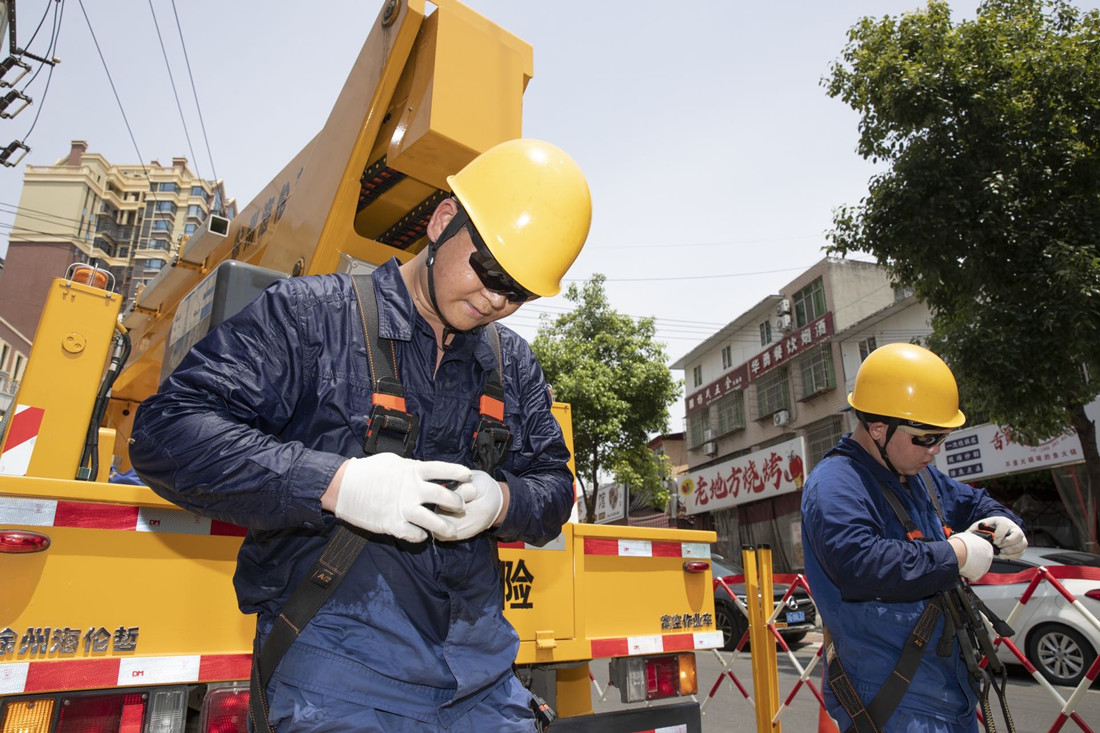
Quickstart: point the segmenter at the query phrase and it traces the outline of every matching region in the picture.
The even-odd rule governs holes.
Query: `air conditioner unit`
[[[780,315],[775,322],[775,328],[780,331],[789,331],[792,327],[793,323],[790,315]]]
[[[783,409],[773,413],[773,424],[777,427],[784,427],[790,424],[790,414],[788,410]]]
[[[703,444],[703,449],[704,453],[708,456],[715,456],[717,452],[717,447],[715,441],[708,441]]]
[[[711,428],[704,428],[704,440],[709,441],[713,440],[713,432]]]
[[[791,312],[791,304],[789,299],[783,299],[776,304],[776,315],[780,316],[788,314]]]

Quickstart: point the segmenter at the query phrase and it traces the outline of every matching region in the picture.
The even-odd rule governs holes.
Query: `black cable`
[[[191,157],[194,162],[196,158],[194,153],[185,117],[181,106],[166,50],[152,3],[152,0],[148,0],[149,9],[152,16],[158,39],[165,62],[174,96]],[[198,172],[196,160],[196,176],[201,177]]]
[[[139,161],[144,161],[144,156],[142,156],[139,149],[131,127],[124,110],[112,77],[111,76],[101,49],[93,29],[82,0],[78,0],[79,4],[98,54],[100,58],[117,103],[123,118],[124,122],[132,143],[138,156]],[[143,172],[147,178],[149,174],[143,162],[140,163]]]
[[[214,181],[218,180],[212,156],[212,153],[207,135],[203,117],[197,94],[197,90],[195,85],[183,36],[176,9],[175,0],[172,0],[172,6],[183,52],[186,66],[191,84],[205,144],[207,148],[213,178],[211,179]],[[224,213],[224,209],[222,210],[219,214]]]

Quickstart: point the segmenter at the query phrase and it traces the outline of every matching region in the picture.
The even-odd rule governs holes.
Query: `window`
[[[843,433],[843,422],[841,416],[835,415],[809,425],[806,431],[806,442],[808,453],[807,457],[810,465],[806,468],[812,468],[824,455],[830,449],[839,441]]]
[[[174,193],[178,193],[180,189],[178,184],[171,182],[163,182],[158,184],[153,184],[150,190],[157,191]]]
[[[205,210],[200,205],[189,205],[187,212],[187,217],[202,220],[205,218],[206,214]]]
[[[701,365],[696,365],[693,369],[693,387],[698,387],[702,385],[703,381],[702,373],[702,369]]]
[[[722,360],[722,365],[723,371],[732,367],[732,347],[728,345],[723,347],[721,352]]]
[[[153,222],[152,229],[155,232],[171,232],[172,222],[168,220],[162,219]]]
[[[767,417],[782,409],[788,409],[790,405],[787,368],[783,366],[766,373],[756,381],[756,385],[759,415],[759,419]]]
[[[873,351],[877,348],[876,339],[873,335],[865,339],[860,340],[858,344],[860,356],[860,362],[862,363],[869,355]]]
[[[806,398],[836,387],[831,349],[829,345],[825,344],[801,359],[800,363],[802,382],[802,399]]]
[[[170,244],[168,240],[164,239],[152,239],[149,244],[148,248],[155,250],[170,251]]]
[[[155,203],[155,211],[158,212],[175,214],[177,209],[176,205],[172,202],[168,201],[159,201]]]
[[[151,259],[145,261],[144,268],[146,272],[156,272],[162,269],[164,264],[162,260]]]
[[[200,197],[205,199],[208,195],[205,189],[201,186],[195,185],[197,186],[192,186],[190,193],[191,197]]]
[[[761,346],[765,346],[771,343],[772,339],[772,327],[770,321],[764,320],[766,321],[761,322],[759,327],[760,333],[760,342]]]
[[[817,279],[794,295],[792,299],[795,316],[796,326],[801,328],[825,314],[826,308],[824,292],[821,277]]]
[[[690,447],[696,448],[702,445],[707,439],[706,433],[710,425],[709,407],[698,411],[688,417],[689,443]]]
[[[184,234],[187,236],[192,236],[197,229],[197,225],[193,223],[187,223],[184,228]]]
[[[4,343],[0,349],[0,372],[2,372],[7,362],[10,350],[9,344]]]
[[[11,373],[11,378],[17,380],[21,379],[23,363],[23,355],[17,352],[14,357],[13,367]]]
[[[714,403],[717,414],[717,423],[718,435],[722,435],[745,428],[744,394],[741,389],[727,394]]]

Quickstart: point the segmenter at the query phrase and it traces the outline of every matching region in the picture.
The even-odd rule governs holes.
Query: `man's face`
[[[471,264],[470,257],[477,250],[467,228],[463,227],[457,234],[439,248],[434,267],[434,276],[437,305],[445,319],[459,330],[467,331],[508,316],[520,308],[522,303],[512,302],[504,295],[486,287]]]
[[[942,439],[951,431],[924,431],[900,426],[893,434],[886,446],[886,450],[892,464],[900,474],[910,476],[915,475],[932,463],[940,450]],[[873,438],[881,445],[888,431],[888,426],[883,423],[872,423],[870,432]],[[934,445],[921,445],[921,443],[934,443]]]

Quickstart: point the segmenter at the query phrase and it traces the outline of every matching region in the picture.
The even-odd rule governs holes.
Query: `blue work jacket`
[[[866,705],[870,702],[894,668],[908,636],[929,601],[937,592],[952,589],[959,578],[959,565],[936,510],[920,477],[909,477],[906,486],[847,434],[811,472],[802,495],[802,529],[806,578],[841,662]],[[938,656],[934,643],[926,651],[898,710],[925,714],[967,729],[973,720],[977,700],[968,681],[968,674],[956,644],[948,657]],[[983,491],[955,481],[933,467],[928,468],[947,523],[955,531],[964,531],[978,520],[1001,515],[1023,526],[1021,520]],[[883,484],[892,487],[916,525],[931,542],[909,540],[903,526],[883,495]],[[826,695],[831,713],[844,731],[851,720],[828,690]],[[941,616],[933,639],[938,643],[944,630]]]
[[[197,514],[241,525],[249,530],[239,553],[235,584],[241,611],[257,614],[261,637],[323,548],[336,520],[321,508],[320,497],[344,459],[361,456],[372,392],[362,325],[350,276],[327,275],[287,279],[271,285],[258,299],[200,340],[156,394],[138,408],[129,455],[142,478],[161,496]],[[501,581],[496,562],[496,539],[543,545],[558,535],[574,501],[568,453],[542,372],[525,340],[500,326],[505,419],[513,437],[495,476],[510,487],[510,507],[501,527],[467,541],[410,543],[376,534],[338,589],[284,656],[273,680],[444,727],[478,702],[510,672],[518,649],[518,636],[504,617]],[[421,424],[413,457],[472,465],[470,446],[479,417],[478,402],[487,374],[498,362],[483,332],[457,334],[436,371],[436,340],[428,323],[417,313],[394,260],[375,270],[380,335],[394,342],[408,409]]]

